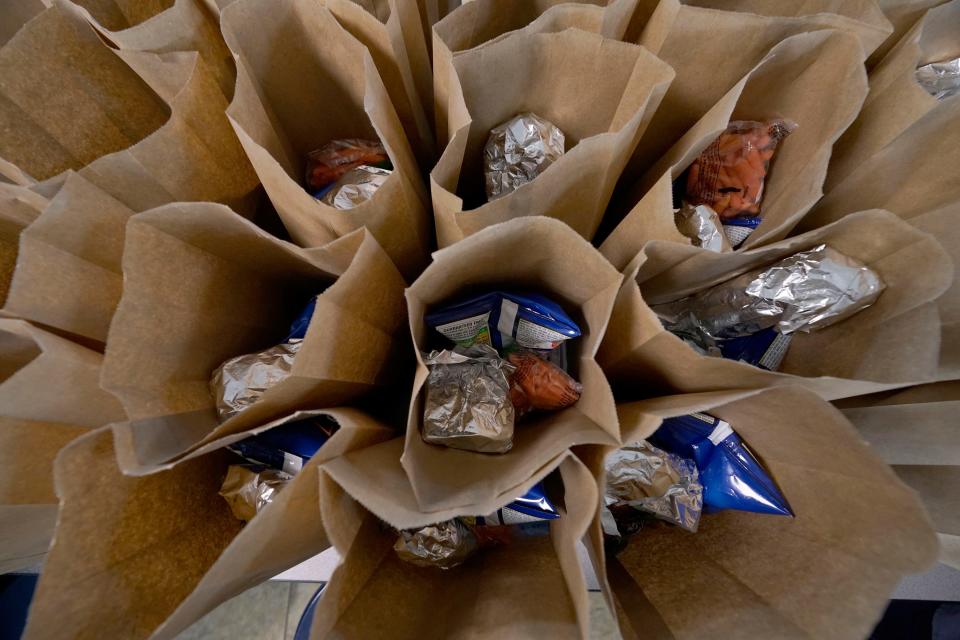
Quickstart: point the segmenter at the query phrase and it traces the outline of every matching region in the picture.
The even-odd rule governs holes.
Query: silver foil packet
[[[422,437],[428,443],[483,453],[505,453],[512,447],[515,413],[509,391],[509,377],[516,368],[505,360],[490,345],[476,344],[469,347],[458,346],[451,350],[435,351],[424,356],[424,362],[430,369],[427,380]]]
[[[214,372],[210,384],[211,390],[216,401],[218,415],[221,421],[227,420],[245,409],[261,398],[264,392],[287,378],[291,373],[294,360],[302,344],[302,340],[294,339],[263,351],[239,356],[226,361]]]
[[[410,563],[420,566],[449,569],[460,565],[479,548],[478,542],[472,530],[457,518],[447,521],[413,530],[401,530],[394,547],[399,558]]]
[[[532,113],[524,113],[492,129],[484,150],[485,189],[488,200],[493,200],[508,194],[524,184],[530,182],[564,154],[565,137],[562,131],[550,122]]]
[[[916,70],[916,80],[924,89],[938,100],[942,100],[960,93],[960,57],[955,59],[923,65]]]
[[[623,447],[610,453],[605,460],[606,482],[605,502],[607,506],[628,505],[693,532],[697,530],[703,502],[703,488],[694,462],[664,451],[643,440]]]
[[[280,470],[270,469],[256,470],[247,465],[230,465],[226,476],[218,493],[226,499],[235,517],[245,521],[249,521],[275,498],[276,494],[294,477]]]
[[[767,267],[752,271],[678,301],[654,306],[653,310],[658,314],[668,330],[686,340],[691,340],[709,352],[718,340],[751,335],[774,326],[782,334],[819,329],[844,319],[871,305],[879,296],[885,287],[878,274],[863,264],[823,244],[810,250],[798,253]]]
[[[675,212],[675,222],[678,229],[683,235],[691,239],[694,245],[715,252],[722,252],[731,248],[725,234],[718,214],[708,205],[693,205],[684,202],[682,207]]]
[[[321,197],[321,201],[339,210],[347,210],[357,207],[372,198],[374,194],[384,183],[391,174],[391,170],[366,165],[362,165],[347,172]]]

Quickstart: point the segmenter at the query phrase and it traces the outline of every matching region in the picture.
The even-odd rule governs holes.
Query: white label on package
[[[561,333],[526,320],[521,318],[517,324],[516,341],[522,346],[534,349],[553,349],[568,338],[567,336]]]
[[[488,328],[489,314],[488,313],[436,326],[437,331],[454,342],[460,344],[484,344],[491,345],[491,341]]]
[[[512,338],[509,340],[504,340],[505,345],[512,341],[513,330],[519,308],[518,304],[505,298],[501,302],[500,316],[498,322],[498,330],[503,336]]]

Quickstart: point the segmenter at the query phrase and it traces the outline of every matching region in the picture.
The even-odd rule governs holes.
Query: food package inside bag
[[[118,455],[122,468],[144,470],[162,467],[204,443],[263,424],[298,409],[336,406],[356,400],[382,387],[399,351],[398,332],[403,325],[403,279],[370,233],[360,230],[322,248],[307,251],[273,237],[221,206],[194,203],[173,205],[133,216],[127,228],[124,256],[124,290],[111,328],[102,383],[123,402],[132,420],[118,428]],[[209,387],[214,373],[224,362],[239,357],[241,367],[226,378],[229,404],[223,404],[222,390]],[[261,351],[281,346],[285,352],[271,363],[261,359]],[[219,402],[225,411],[222,423],[216,411]],[[351,353],[351,357],[330,357],[334,353]]]
[[[664,522],[647,521],[632,534],[619,552],[606,556],[607,575],[625,638],[656,627],[680,638],[708,627],[725,636],[758,637],[787,634],[798,637],[840,633],[852,637],[867,636],[886,607],[891,594],[905,576],[925,570],[937,557],[936,537],[917,497],[870,449],[837,410],[805,389],[786,387],[762,391],[740,390],[670,396],[618,405],[625,441],[650,437],[664,420],[703,411],[731,425],[788,500],[794,517],[731,510],[702,514],[696,534]],[[601,456],[588,463],[599,480],[604,472]],[[681,606],[692,599],[699,603],[696,607]]]
[[[429,216],[424,214],[428,198],[413,151],[369,48],[348,30],[323,3],[310,0],[238,0],[222,11],[221,22],[225,40],[238,60],[237,87],[227,113],[254,168],[292,240],[304,247],[320,246],[366,226],[408,279],[412,279],[427,262],[430,244]],[[314,198],[315,188],[305,188],[304,178],[311,163],[310,155],[330,145],[336,146],[334,155],[342,159],[360,149],[368,164],[382,157],[374,147],[381,145],[392,168],[375,192],[365,187],[369,199],[353,199],[354,208],[344,209]]]
[[[25,637],[55,636],[65,623],[79,634],[174,637],[222,603],[250,588],[324,551],[331,543],[319,509],[320,489],[317,470],[324,462],[391,437],[392,429],[351,408],[300,412],[249,431],[223,438],[162,471],[130,477],[119,469],[110,429],[100,429],[75,441],[57,460],[55,476],[61,508],[56,539],[35,594]],[[321,417],[338,425],[335,433],[272,500],[247,523],[236,518],[219,492],[229,466],[241,459],[223,447],[269,432],[291,421]],[[123,596],[114,606],[103,608],[101,594],[107,591]]]

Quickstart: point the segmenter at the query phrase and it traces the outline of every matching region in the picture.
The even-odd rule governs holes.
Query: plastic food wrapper
[[[738,248],[753,232],[762,222],[761,216],[743,216],[728,219],[723,222],[722,227],[725,235],[730,245],[734,248]]]
[[[923,65],[916,70],[916,80],[924,89],[938,100],[942,100],[960,93],[960,57],[949,60]]]
[[[434,351],[424,357],[424,362],[430,369],[426,384],[422,436],[425,442],[482,453],[506,453],[512,446],[515,413],[510,398],[509,378],[515,367],[499,357],[492,347],[480,344],[469,347],[457,347],[452,350]]]
[[[560,367],[531,351],[516,351],[508,354],[507,360],[516,368],[510,379],[510,397],[518,418],[534,410],[555,411],[571,406],[579,400],[583,387]]]
[[[495,512],[482,517],[482,524],[493,525],[513,525],[552,520],[560,517],[556,508],[546,495],[542,483],[536,483],[527,493]]]
[[[390,169],[392,166],[385,149],[379,141],[352,138],[334,140],[308,154],[305,181],[308,192],[314,193],[337,181],[349,171],[363,165]]]
[[[290,375],[295,357],[300,349],[303,340],[292,340],[259,352],[242,355],[226,361],[214,372],[210,384],[217,406],[217,411],[221,421],[227,420],[253,404],[270,388],[281,382]]]
[[[310,323],[314,314],[317,300],[317,296],[313,296],[310,300],[304,307],[291,324],[289,332],[285,340],[289,342],[297,339],[301,340],[305,338]]]
[[[721,252],[731,247],[724,232],[718,215],[712,208],[705,204],[693,205],[684,202],[680,209],[675,212],[675,222],[678,229],[683,235],[691,239],[694,245],[715,252]]]
[[[775,119],[766,122],[734,121],[729,123],[726,130],[694,161],[689,170],[686,187],[686,200],[694,205],[703,204],[711,206],[723,220],[739,216],[752,216],[760,214],[760,205],[763,195],[764,183],[774,154],[779,143],[796,128],[796,124],[782,119]]]
[[[698,413],[664,420],[661,426],[648,440],[653,445],[678,456],[691,459],[695,462],[703,489],[703,505],[706,512],[730,509],[757,513],[793,516],[792,512],[787,502],[767,472],[727,422],[708,414]]]
[[[281,470],[291,475],[296,475],[307,461],[321,448],[337,429],[337,424],[327,417],[316,417],[283,424],[264,432],[252,436],[228,446],[227,448],[252,463],[274,469]]]
[[[484,150],[484,165],[486,194],[489,201],[506,195],[535,178],[564,154],[565,137],[562,131],[550,122],[532,113],[523,113],[492,129]]]
[[[703,503],[703,491],[694,462],[659,449],[644,441],[639,441],[609,453],[605,461],[606,479],[605,505],[610,508],[626,505],[649,513],[660,519],[670,522],[692,532],[697,530]]]
[[[264,469],[247,465],[230,465],[219,493],[226,499],[235,517],[241,520],[249,521],[267,505],[272,501],[278,491],[282,490],[291,479],[291,475],[275,469]]]
[[[724,358],[744,362],[771,371],[778,371],[781,364],[787,353],[793,334],[783,334],[773,328],[769,328],[752,335],[724,340],[719,343],[719,355]]]
[[[782,334],[819,329],[844,319],[866,308],[878,298],[885,286],[877,274],[862,263],[846,256],[825,245],[820,245],[810,250],[795,254],[770,266],[752,271],[683,299],[653,307],[668,330],[709,350],[719,340],[751,335],[769,328],[775,328]]]
[[[362,165],[344,174],[338,181],[321,193],[314,194],[321,201],[336,209],[343,210],[352,209],[371,199],[376,192],[384,183],[391,174],[391,170],[366,165]]]
[[[557,303],[541,295],[529,293],[493,292],[474,297],[426,315],[425,322],[454,343],[467,346],[474,344],[488,344],[500,350],[516,344],[527,349],[553,350],[564,341],[581,336],[578,326]]]

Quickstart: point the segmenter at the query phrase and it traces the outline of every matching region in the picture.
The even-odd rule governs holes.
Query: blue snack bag
[[[762,222],[761,216],[741,216],[722,220],[722,225],[725,233],[732,247],[736,249],[743,243]]]
[[[481,524],[490,525],[508,525],[523,524],[558,519],[560,515],[545,493],[543,483],[537,483],[527,493],[493,513],[478,519],[482,520]]]
[[[283,471],[291,475],[298,473],[302,467],[326,442],[336,430],[336,426],[330,419],[322,417],[290,422],[232,444],[228,445],[228,449],[255,464]]]
[[[751,335],[723,340],[718,344],[723,358],[744,362],[771,371],[777,371],[783,361],[792,338],[792,334],[782,334],[774,328],[767,328]]]
[[[317,296],[313,296],[294,320],[291,324],[289,332],[284,341],[288,342],[295,339],[304,339],[308,328],[315,310],[317,300]]]
[[[703,486],[704,511],[717,511],[727,509],[774,515],[794,515],[787,502],[768,474],[727,422],[706,414],[698,413],[664,420],[662,425],[648,440],[651,444],[678,456],[693,459],[700,474],[700,481]]]
[[[567,340],[581,336],[579,327],[558,304],[539,294],[525,293],[491,292],[444,308],[426,315],[424,322],[456,344],[468,346],[478,343],[487,344],[499,350],[509,347],[515,344],[529,349],[552,350]]]

